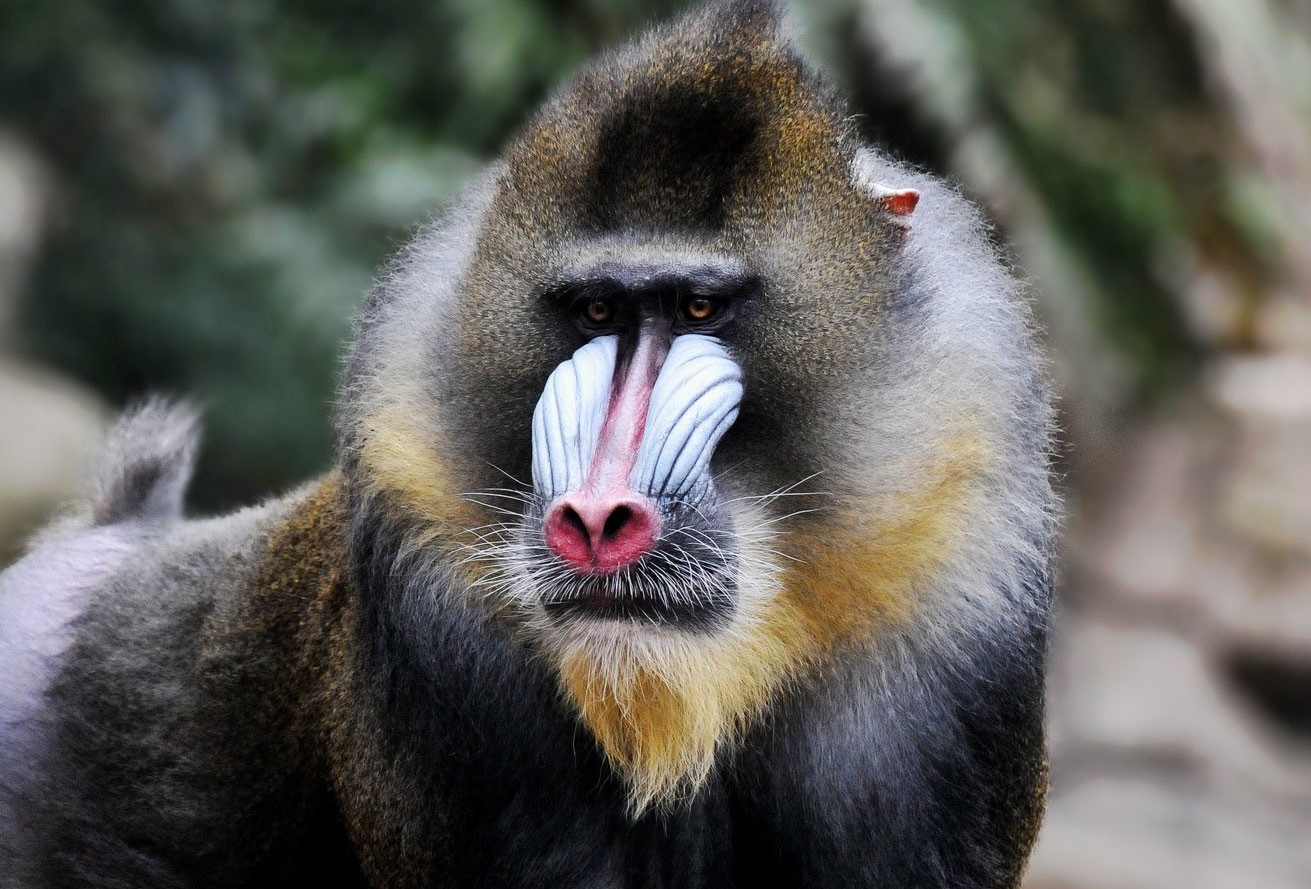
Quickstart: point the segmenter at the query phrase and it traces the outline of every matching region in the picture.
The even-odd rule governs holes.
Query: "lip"
[[[646,557],[644,556],[634,562],[611,564],[595,559],[587,563],[576,564],[556,555],[557,561],[566,567],[579,578],[594,578],[598,580],[613,577],[632,567]],[[603,594],[602,598],[610,598]]]
[[[612,621],[675,628],[692,632],[710,632],[723,627],[730,621],[736,606],[735,597],[727,593],[709,594],[692,599],[672,601],[649,595],[633,594],[618,595],[601,591],[588,591],[578,595],[553,598],[542,603],[548,618],[560,624],[582,621]]]

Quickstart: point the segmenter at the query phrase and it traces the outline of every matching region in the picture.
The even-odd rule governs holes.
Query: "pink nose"
[[[648,499],[629,491],[603,495],[575,492],[557,499],[547,511],[544,528],[546,542],[553,551],[577,570],[607,573],[613,572],[636,561],[653,547],[659,528],[659,515]]]

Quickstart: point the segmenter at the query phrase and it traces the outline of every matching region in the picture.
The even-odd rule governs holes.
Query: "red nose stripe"
[[[592,461],[579,490],[558,498],[548,509],[544,530],[547,544],[555,553],[579,571],[609,573],[632,563],[652,548],[659,531],[659,515],[650,499],[631,489],[630,478],[645,428],[651,393],[668,349],[655,337],[642,332],[633,353],[617,367],[615,381]]]

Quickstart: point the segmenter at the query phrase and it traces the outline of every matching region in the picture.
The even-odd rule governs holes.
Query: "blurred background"
[[[1034,889],[1305,889],[1311,886],[1311,1],[1296,0],[815,0],[797,8],[808,48],[850,94],[862,128],[897,155],[954,178],[989,211],[1031,289],[1048,336],[1066,436],[1061,470],[1070,516],[1051,689],[1053,782],[1050,815],[1026,884]],[[487,161],[524,115],[589,54],[684,5],[666,0],[153,0],[9,0],[0,6],[0,565],[75,487],[108,412],[145,390],[191,394],[206,407],[207,438],[192,505],[197,512],[227,508],[285,488],[329,465],[332,392],[350,316],[381,260]]]

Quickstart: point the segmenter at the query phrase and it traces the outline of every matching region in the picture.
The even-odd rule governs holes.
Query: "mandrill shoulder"
[[[311,484],[281,506],[276,520],[269,523],[257,542],[252,563],[229,620],[215,630],[254,640],[264,640],[294,653],[305,662],[302,669],[325,671],[329,662],[312,669],[313,660],[329,653],[323,646],[344,644],[344,625],[353,617],[353,587],[349,569],[347,508],[339,475],[334,471]]]

